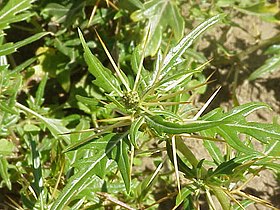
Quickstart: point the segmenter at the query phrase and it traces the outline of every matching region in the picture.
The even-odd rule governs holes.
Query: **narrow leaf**
[[[210,189],[217,198],[221,205],[223,210],[229,210],[231,209],[230,204],[230,200],[226,194],[223,190],[223,189],[217,186],[210,186]]]
[[[266,74],[274,72],[280,70],[280,54],[276,54],[276,55],[270,58],[265,61],[264,65],[263,65],[256,70],[249,76],[248,80],[254,80],[263,76]]]
[[[130,169],[130,164],[128,156],[128,146],[124,141],[123,139],[119,140],[120,139],[111,139],[107,145],[117,145],[110,151],[107,151],[108,156],[110,159],[114,159],[117,162],[118,168],[120,171],[125,184],[126,190],[129,195],[130,191],[131,184]],[[116,144],[115,143],[115,141],[118,141],[118,143]]]
[[[48,74],[45,74],[40,83],[38,88],[36,92],[35,102],[35,106],[39,107],[43,104],[44,100],[43,96],[44,96],[45,87],[47,82],[48,76]]]
[[[144,117],[140,117],[134,121],[131,125],[129,132],[129,137],[130,141],[135,148],[138,148],[137,141],[136,143],[138,131],[141,126],[144,122]]]
[[[17,49],[21,47],[31,43],[38,40],[43,37],[51,33],[47,32],[42,32],[34,35],[16,43],[7,43],[0,46],[0,56],[7,55],[16,52]]]
[[[6,158],[2,156],[0,156],[0,175],[3,180],[10,191],[12,189],[12,185],[10,180],[10,176],[8,172],[8,166],[9,164]]]

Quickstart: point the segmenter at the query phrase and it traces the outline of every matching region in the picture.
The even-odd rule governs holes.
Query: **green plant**
[[[269,124],[248,121],[246,117],[254,111],[268,107],[265,103],[254,102],[235,107],[226,113],[220,107],[202,115],[219,90],[214,93],[204,105],[198,105],[195,101],[196,97],[203,93],[210,79],[204,77],[202,71],[210,63],[203,55],[192,48],[198,42],[198,38],[213,25],[225,18],[224,14],[211,15],[204,21],[183,37],[184,24],[176,1],[150,1],[145,3],[135,0],[124,2],[120,1],[118,7],[112,2],[97,1],[93,3],[89,1],[74,2],[65,0],[58,3],[42,1],[32,10],[29,2],[27,9],[42,14],[44,22],[51,20],[51,26],[57,24],[57,31],[52,31],[53,35],[45,39],[44,46],[37,46],[36,55],[9,71],[6,62],[1,69],[1,132],[0,149],[1,165],[0,174],[2,178],[1,187],[16,188],[16,183],[20,184],[20,203],[10,196],[10,205],[14,208],[37,209],[100,209],[113,208],[138,209],[156,209],[162,201],[154,196],[158,193],[168,193],[163,199],[173,199],[172,208],[197,209],[201,198],[205,195],[205,201],[210,209],[217,209],[219,205],[224,209],[244,209],[253,203],[258,203],[273,208],[270,203],[254,196],[244,193],[243,189],[249,181],[263,170],[270,169],[278,173],[280,127],[277,122]],[[194,138],[201,139],[212,159],[201,159],[191,150],[186,141],[191,142]],[[38,39],[48,34],[42,32],[10,46],[15,49]],[[146,157],[154,165],[154,170],[145,170],[140,167]],[[33,19],[34,30],[44,30],[44,25]],[[32,78],[39,78],[33,89],[29,89]],[[263,146],[257,150],[253,144],[256,140]],[[16,77],[21,70],[25,73],[22,77]],[[11,56],[12,51],[8,51],[4,56]],[[96,32],[90,27],[96,23]],[[213,202],[213,196],[217,197],[218,203]],[[76,25],[81,27],[76,34]],[[117,36],[113,39],[108,38],[113,34]],[[169,19],[169,14],[176,19]],[[94,41],[86,42],[91,37]],[[92,12],[86,12],[90,8]]]

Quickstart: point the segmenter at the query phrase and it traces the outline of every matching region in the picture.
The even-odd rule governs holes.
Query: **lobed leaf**
[[[109,93],[114,92],[118,94],[120,96],[122,96],[120,85],[118,81],[114,76],[110,70],[104,67],[97,57],[92,54],[89,48],[86,43],[81,31],[78,29],[79,36],[83,47],[84,49],[84,57],[87,64],[89,68],[90,73],[95,76],[96,80],[94,82],[98,87],[102,88],[105,92]]]
[[[245,145],[240,139],[239,136],[240,133],[246,134],[262,142],[263,143],[267,143],[272,140],[280,138],[280,126],[277,124],[268,124],[253,122],[247,122],[245,118],[247,116],[252,112],[261,108],[267,108],[268,106],[263,103],[257,103],[254,102],[242,105],[235,108],[231,111],[227,113],[222,113],[221,109],[216,109],[201,118],[207,120],[222,120],[224,123],[220,125],[208,132],[204,133],[209,137],[209,136],[213,137],[217,134],[221,135],[229,145],[238,151],[245,153],[260,154],[258,151]],[[212,150],[212,155],[215,156],[215,154]],[[210,152],[211,148],[208,148]]]

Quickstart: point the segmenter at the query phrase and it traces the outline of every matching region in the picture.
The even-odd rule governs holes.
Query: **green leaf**
[[[193,43],[195,39],[208,29],[208,28],[212,26],[222,19],[225,15],[219,14],[205,21],[198,26],[193,30],[186,36],[174,47],[170,50],[166,56],[163,61],[160,77],[160,80],[169,73],[169,71],[177,65],[182,62],[181,56]]]
[[[0,139],[0,156],[5,156],[12,155],[13,152],[15,148],[15,145],[11,142],[5,139]]]
[[[128,133],[126,133],[122,135],[117,137],[117,138],[113,143],[113,144],[108,146],[105,153],[104,153],[94,162],[84,170],[79,171],[74,175],[72,176],[67,184],[62,191],[58,198],[56,199],[51,207],[51,210],[64,209],[64,207],[66,207],[73,197],[73,196],[77,194],[83,189],[91,183],[94,179],[92,179],[94,176],[95,172],[93,169],[96,165],[112,151],[117,145],[127,134]],[[111,136],[114,137],[114,135]]]
[[[5,157],[4,157],[0,155],[0,175],[5,183],[9,190],[12,190],[12,185],[10,180],[10,176],[8,170],[8,166],[9,164]]]
[[[264,143],[266,143],[271,139],[279,139],[280,137],[280,126],[277,124],[260,123],[254,122],[246,122],[248,123],[236,124],[227,124],[228,127],[235,130],[236,131],[247,134]]]
[[[203,144],[211,156],[214,161],[219,164],[223,162],[224,160],[223,156],[220,150],[214,142],[207,140],[203,141]],[[204,133],[207,132],[206,130],[205,132],[201,132],[203,136],[216,136],[214,135],[208,134]]]
[[[184,203],[184,201],[193,191],[193,189],[189,187],[183,187],[185,188],[181,189],[181,193],[179,193],[176,197],[176,206],[172,208],[174,209],[178,207],[179,207],[179,206],[183,201]]]
[[[229,145],[238,151],[245,153],[254,153],[259,154],[258,151],[245,145],[239,138],[239,134],[242,133],[246,134],[264,143],[266,143],[273,139],[280,139],[280,126],[277,124],[268,124],[253,122],[247,122],[245,118],[247,116],[252,112],[261,108],[267,108],[268,106],[263,103],[255,103],[253,102],[236,107],[231,111],[227,113],[222,113],[221,109],[216,109],[201,118],[207,120],[222,120],[224,123],[218,126],[211,131],[211,133],[206,134],[207,136],[216,137],[212,135],[220,134],[225,140]]]
[[[215,186],[211,185],[213,186],[210,186],[209,185],[210,189],[217,198],[221,205],[223,210],[228,210],[232,209],[230,207],[230,200],[227,195],[223,190],[222,188]]]
[[[90,97],[86,97],[79,95],[77,95],[75,96],[78,101],[84,103],[84,104],[96,107],[99,101],[100,100],[98,100],[95,98]]]
[[[183,172],[185,177],[191,179],[195,178],[196,176],[195,170],[193,170],[180,158],[178,154],[176,154],[177,162],[178,166],[178,170],[182,172]],[[174,163],[173,151],[172,147],[171,142],[167,141],[166,144],[166,148],[168,156],[172,163]],[[197,162],[196,160],[195,162]],[[192,155],[193,157],[193,154]]]
[[[135,148],[138,148],[138,145],[136,141],[137,139],[138,133],[139,129],[144,122],[144,117],[140,117],[138,118],[134,121],[132,122],[129,132],[129,139],[132,144]]]
[[[44,100],[43,96],[44,96],[45,87],[47,82],[48,76],[48,74],[45,74],[42,79],[36,92],[35,102],[34,103],[36,107],[40,107],[43,104]]]
[[[179,11],[175,1],[167,0],[151,0],[144,3],[144,8],[135,12],[131,16],[132,20],[136,21],[140,21],[145,19],[149,20],[146,27],[146,31],[150,31],[150,36],[148,40],[145,54],[152,56],[156,54],[161,44],[162,36],[163,32],[169,27],[171,28],[174,35],[175,40],[178,41],[183,37],[184,29],[184,21]],[[142,44],[147,41],[143,40]]]
[[[8,75],[11,76],[15,76],[19,73],[25,69],[33,63],[38,59],[37,57],[33,57],[25,61],[19,65],[15,67],[12,71],[9,71]]]
[[[165,133],[168,134],[177,134],[188,133],[192,133],[208,129],[217,126],[223,122],[221,121],[196,121],[184,124],[175,123],[169,122],[165,120],[161,117],[159,116],[155,116],[151,117],[145,116],[146,123],[147,123],[150,128],[154,129],[157,133],[161,135]]]
[[[44,180],[43,181],[41,162],[39,152],[34,138],[36,138],[30,134],[28,134],[28,139],[30,142],[31,151],[32,157],[32,166],[33,170],[34,182],[32,183],[32,187],[34,190],[36,194],[39,199],[40,203],[40,208],[43,209],[45,208],[45,202],[43,194]],[[37,141],[39,140],[37,135]]]
[[[247,146],[239,139],[238,132],[230,127],[223,125],[223,127],[221,126],[218,128],[217,128],[216,132],[221,135],[228,144],[233,148],[240,152],[242,152],[246,154],[249,153],[254,153],[258,154],[260,153],[256,150]]]
[[[243,8],[239,8],[241,9],[241,11],[251,14],[264,16],[271,15],[272,15],[276,14],[279,10],[278,6],[275,2],[275,4],[268,4],[264,1],[261,2],[248,7]]]
[[[33,14],[27,11],[32,6],[31,3],[32,3],[36,0],[13,0],[11,1],[6,1],[4,5],[1,9],[0,14],[0,30],[7,28],[12,23],[19,22],[25,20],[31,16],[35,14],[33,12]]]
[[[267,143],[264,153],[269,156],[280,156],[280,143],[279,139],[273,139],[272,141],[271,139],[268,145]]]
[[[253,205],[254,201],[248,199],[247,201],[246,199],[238,202],[242,205],[241,206],[237,204],[234,204],[233,207],[234,210],[240,210],[249,209],[246,207],[249,207],[252,203]]]
[[[121,90],[120,89],[120,85],[118,81],[113,75],[111,71],[103,66],[101,62],[97,59],[97,57],[92,54],[89,48],[86,43],[81,31],[78,28],[78,31],[82,45],[84,49],[84,57],[87,64],[89,68],[90,73],[96,77],[96,79],[94,82],[98,87],[102,88],[105,92],[110,93],[114,91],[116,93],[120,96],[122,96]]]
[[[1,100],[0,105],[0,111],[1,109],[4,113],[5,112],[16,115],[19,114],[12,108],[14,107],[12,107],[8,105],[7,106],[7,102],[2,102]]]
[[[104,135],[104,137],[99,138],[83,147],[72,152],[67,153],[68,156],[72,156],[69,154],[73,154],[74,157],[72,161],[74,163],[73,166],[77,170],[83,170],[88,167],[94,162],[102,155],[107,152],[106,151],[107,146],[108,148],[108,142],[116,135],[113,133],[109,133],[111,134]],[[96,175],[102,179],[104,179],[106,172],[109,172],[109,168],[110,164],[109,159],[106,157],[98,162],[95,167],[92,169]]]
[[[212,171],[208,171],[211,172],[208,177],[208,179],[215,176],[220,175],[226,175],[224,174],[228,175],[233,174],[233,170],[240,165],[241,165],[241,163],[237,163],[234,158],[230,160],[222,163],[219,165],[218,166],[212,173]]]
[[[62,138],[68,145],[70,142],[70,137],[67,135],[60,135],[62,134],[69,133],[69,129],[68,129],[64,126],[62,124],[61,120],[48,118],[44,117],[32,110],[26,107],[19,103],[16,103],[16,107],[38,118],[49,130],[55,138]]]
[[[252,73],[250,75],[248,79],[249,80],[254,80],[263,76],[266,74],[274,72],[280,70],[280,54],[277,54],[272,57],[266,60],[264,64]]]
[[[134,73],[136,75],[138,71],[141,60],[142,53],[144,53],[142,49],[141,50],[141,46],[137,46],[134,50],[131,57],[131,66]],[[143,88],[147,86],[147,81],[149,78],[149,72],[143,67],[142,66],[141,73],[141,78],[140,84],[141,84]]]
[[[40,127],[37,126],[33,124],[25,124],[23,128],[25,132],[39,132],[41,130]]]
[[[31,43],[38,40],[39,39],[51,33],[47,32],[40,32],[42,33],[38,33],[21,41],[14,43],[7,43],[0,46],[0,56],[7,55],[11,54],[12,53],[16,52],[17,49],[21,47]]]
[[[112,145],[116,145],[112,150],[109,152],[105,152],[107,153],[109,158],[112,159],[113,159],[117,162],[118,168],[120,171],[125,184],[126,190],[128,194],[130,193],[131,183],[130,168],[130,164],[128,156],[128,146],[124,141],[123,139],[119,140],[120,139],[113,139],[113,138],[108,142],[108,146]],[[115,141],[118,141],[118,143],[116,144],[115,143]]]

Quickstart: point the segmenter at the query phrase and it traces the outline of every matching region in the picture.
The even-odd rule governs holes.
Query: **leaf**
[[[72,4],[69,4],[65,6],[62,5],[57,3],[48,3],[41,11],[41,15],[44,16],[50,16],[52,17],[52,21],[63,24],[66,18],[68,12],[69,12],[71,5]]]
[[[119,96],[123,96],[120,89],[120,85],[118,81],[113,75],[111,71],[103,66],[101,62],[97,59],[97,57],[92,54],[90,50],[85,41],[81,31],[78,28],[78,32],[84,49],[84,57],[87,64],[89,68],[90,73],[96,77],[96,79],[94,82],[98,87],[102,88],[105,92],[110,93],[113,91],[119,95]]]
[[[221,205],[223,210],[227,210],[231,209],[230,204],[230,200],[226,194],[221,187],[210,185],[212,186],[207,185],[211,188],[210,189],[217,198]]]
[[[26,107],[21,104],[16,102],[16,107],[38,118],[49,130],[55,138],[62,138],[68,145],[70,142],[70,137],[65,135],[62,135],[60,134],[69,133],[69,129],[68,129],[64,126],[62,124],[61,120],[48,118],[44,117],[32,110]]]
[[[184,86],[181,84],[183,83],[190,80],[194,73],[199,73],[197,72],[199,71],[195,72],[196,71],[191,72],[187,70],[188,71],[181,72],[177,72],[175,73],[171,76],[167,78],[162,80],[158,85],[157,89],[159,89],[162,91],[166,92],[177,89],[176,88],[176,87],[180,87]]]
[[[271,139],[280,139],[280,125],[276,124],[271,124],[252,122],[246,122],[248,123],[236,124],[227,124],[228,129],[233,129],[238,132],[247,134],[264,143],[266,143]]]
[[[209,171],[210,173],[208,177],[207,177],[208,179],[218,175],[228,175],[233,174],[233,170],[240,165],[241,165],[241,163],[237,163],[235,160],[235,158],[234,158],[230,160],[222,163],[218,165],[218,167],[212,172],[213,171]]]
[[[208,129],[217,126],[223,122],[221,121],[196,121],[184,124],[174,123],[166,121],[161,117],[159,116],[155,116],[151,117],[145,116],[146,123],[147,123],[150,128],[154,129],[157,133],[161,135],[165,133],[168,134],[177,134],[188,133],[192,133]]]
[[[280,70],[280,54],[277,54],[272,57],[266,60],[264,64],[252,73],[250,75],[248,79],[249,80],[251,81],[261,77],[265,75],[266,74],[274,72]]]
[[[11,142],[5,139],[0,139],[0,156],[7,156],[12,155],[13,152],[15,148],[15,145]]]
[[[241,10],[250,14],[266,16],[267,15],[272,15],[276,14],[279,10],[278,6],[275,2],[275,4],[268,4],[263,1],[261,2],[248,7],[242,8],[241,9]]]
[[[176,157],[178,165],[178,170],[184,173],[185,177],[189,178],[190,179],[194,179],[192,178],[196,177],[195,171],[190,168],[190,167],[186,165],[184,161],[176,154]],[[168,140],[166,143],[166,148],[168,156],[172,163],[174,163],[173,153],[171,144]]]
[[[224,125],[222,126],[224,127],[220,127],[216,129],[216,133],[220,134],[227,143],[233,148],[240,152],[242,152],[246,154],[249,153],[257,154],[260,153],[256,150],[247,146],[239,139],[238,132],[235,130],[231,128]]]
[[[118,168],[120,171],[125,184],[126,190],[128,194],[130,193],[131,183],[130,168],[130,164],[128,156],[128,146],[124,141],[123,139],[114,139],[112,138],[108,143],[108,147],[109,149],[111,144],[112,145],[116,145],[109,153],[108,151],[106,152],[107,156],[111,159],[113,159],[117,162]],[[118,143],[116,144],[115,143],[115,141],[118,141]]]
[[[0,30],[7,28],[12,23],[19,22],[25,20],[34,14],[27,11],[32,6],[31,4],[36,0],[14,0],[10,1],[7,1],[5,2],[4,7],[1,8],[0,15]]]
[[[17,49],[21,47],[31,43],[38,40],[39,39],[51,33],[47,32],[40,32],[42,33],[38,33],[21,41],[14,43],[7,43],[0,46],[0,56],[7,55],[11,54],[12,53],[16,52]]]
[[[167,0],[150,0],[145,3],[142,9],[135,12],[131,15],[132,20],[136,21],[140,21],[146,19],[150,20],[146,26],[146,31],[150,31],[150,35],[149,39],[147,43],[146,56],[150,55],[152,56],[156,54],[161,44],[162,34],[166,31],[167,27],[171,28],[174,35],[174,40],[179,41],[183,37],[184,29],[184,21],[182,17],[179,12],[178,8],[175,1]],[[146,41],[143,39],[142,44]]]
[[[137,74],[141,60],[142,53],[144,53],[142,49],[141,50],[141,46],[137,46],[134,50],[131,57],[131,61],[130,59],[132,69],[135,75]],[[141,84],[143,88],[147,86],[147,81],[149,78],[149,72],[143,67],[142,66],[141,73],[141,77],[140,84]]]
[[[8,166],[9,164],[6,158],[0,155],[0,175],[3,180],[10,191],[11,189],[12,191],[12,185],[10,180],[10,176],[8,172]]]
[[[218,125],[215,129],[214,127],[210,133],[206,132],[206,136],[216,137],[212,135],[220,134],[225,140],[229,145],[238,151],[245,153],[251,153],[260,154],[258,151],[245,145],[239,138],[239,134],[243,133],[255,138],[263,143],[267,143],[269,141],[273,139],[280,139],[280,126],[277,124],[268,124],[253,122],[247,122],[245,118],[247,116],[252,112],[261,108],[267,108],[268,106],[263,103],[257,103],[254,102],[246,104],[234,108],[233,110],[227,113],[222,113],[220,108],[213,111],[202,117],[202,119],[207,120],[221,120],[225,123]]]
[[[279,139],[273,139],[272,141],[271,139],[268,145],[267,143],[264,153],[269,156],[280,156],[280,143]]]
[[[6,101],[4,102],[0,101],[0,111],[1,109],[4,113],[5,112],[16,115],[19,114],[12,108],[14,107],[8,106]]]
[[[144,117],[140,117],[138,118],[134,121],[132,122],[129,132],[129,139],[132,144],[135,148],[138,148],[138,145],[136,141],[137,140],[138,132],[139,129],[144,122]]]
[[[208,140],[204,140],[203,143],[204,147],[205,147],[212,158],[215,162],[219,164],[223,162],[224,160],[223,156],[219,148],[216,146],[215,142],[210,141]],[[204,136],[215,136],[215,134],[210,133],[212,134],[207,133],[210,131],[203,131],[200,133]]]
[[[32,165],[33,171],[34,181],[32,184],[32,186],[34,190],[36,193],[37,197],[39,197],[40,203],[40,207],[42,210],[45,206],[44,205],[45,201],[43,197],[43,192],[44,182],[42,174],[42,170],[40,157],[39,152],[37,149],[37,146],[33,136],[30,134],[28,134],[28,139],[30,142],[32,158]],[[39,140],[38,137],[37,140]]]
[[[169,73],[169,71],[177,65],[182,62],[181,56],[193,43],[194,40],[210,27],[217,23],[219,21],[225,16],[221,14],[219,14],[205,21],[198,26],[193,30],[186,36],[174,47],[169,51],[163,61],[163,62],[160,75],[160,80]]]
[[[40,107],[43,104],[44,100],[43,96],[44,96],[45,87],[47,82],[48,76],[48,74],[45,74],[40,83],[38,88],[36,92],[35,102],[34,103],[36,107]]]
[[[181,189],[181,192],[177,194],[179,195],[176,196],[176,206],[172,209],[174,209],[180,206],[181,203],[185,201],[184,200],[194,191],[191,187],[183,187],[185,188]]]
[[[91,183],[91,182],[95,180],[93,179],[95,172],[93,169],[96,165],[112,151],[117,145],[127,134],[128,133],[126,133],[122,135],[117,137],[117,138],[113,143],[113,144],[108,147],[107,148],[106,152],[102,154],[99,158],[84,170],[79,171],[74,175],[71,177],[69,181],[51,207],[51,210],[62,209],[70,202],[74,195],[78,194],[79,192]]]
[[[246,199],[238,202],[242,205],[240,207],[238,204],[234,204],[233,207],[234,210],[240,210],[249,209],[246,207],[249,207],[252,203],[253,205],[254,201],[247,199],[249,200]]]
[[[72,152],[66,153],[69,157],[71,153],[76,158],[72,160],[73,164],[73,168],[74,166],[76,170],[83,170],[89,166],[98,159],[101,155],[105,153],[108,145],[108,143],[115,135],[114,133],[110,133],[90,143],[83,147]],[[109,160],[106,156],[98,163],[96,165],[92,170],[95,171],[95,175],[96,175],[102,179],[104,179],[106,172],[109,172],[109,168],[110,164]],[[82,134],[86,134],[84,133],[79,133]]]
[[[14,68],[14,69],[7,74],[10,76],[16,76],[17,74],[25,69],[33,63],[38,59],[37,57],[33,57],[25,61],[19,65]]]
[[[83,103],[87,105],[91,105],[90,106],[96,107],[99,101],[98,99],[91,97],[86,97],[79,95],[77,95],[75,96],[78,101]]]

